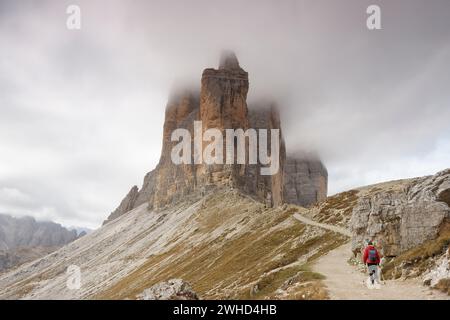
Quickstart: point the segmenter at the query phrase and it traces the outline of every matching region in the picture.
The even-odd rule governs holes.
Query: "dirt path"
[[[397,280],[390,280],[381,285],[381,289],[368,289],[364,282],[368,277],[359,271],[354,267],[348,264],[347,260],[351,255],[351,245],[348,243],[330,252],[326,255],[318,259],[313,266],[314,270],[326,276],[324,282],[328,289],[329,293],[331,299],[368,299],[375,300],[390,299],[388,300],[408,299],[412,300],[419,299],[449,299],[450,297],[439,292],[425,287],[417,280],[407,280],[403,281]]]
[[[340,233],[346,236],[351,237],[351,232],[348,230],[344,228],[327,224],[317,222],[310,219],[297,213],[294,213],[294,218],[306,224],[316,226],[325,229],[335,232]]]
[[[313,266],[313,270],[326,276],[324,282],[328,290],[331,299],[348,300],[358,299],[365,300],[379,300],[386,299],[393,300],[408,299],[412,300],[417,299],[423,300],[438,299],[443,299],[450,300],[449,296],[435,290],[422,286],[419,280],[404,280],[406,281],[395,280],[385,281],[379,290],[375,289],[368,289],[365,283],[367,276],[359,271],[356,267],[349,265],[347,262],[351,255],[351,243],[346,243],[318,259]],[[350,236],[350,232],[344,228],[318,223],[296,213],[294,217],[301,222]]]

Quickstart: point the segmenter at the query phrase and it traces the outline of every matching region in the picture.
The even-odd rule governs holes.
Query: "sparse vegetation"
[[[280,289],[280,293],[284,293],[283,298],[290,298],[299,297],[314,299],[319,297],[306,292],[312,291],[304,289],[310,289],[313,287],[317,288],[319,287],[324,288],[320,284],[318,280],[323,280],[325,276],[311,271],[308,265],[290,267],[273,272],[263,276],[255,286],[256,290],[250,292],[249,296],[243,296],[242,298],[256,299],[268,297],[275,299],[280,298],[280,294],[276,294]],[[292,288],[294,286],[294,290],[288,290],[288,288]]]
[[[354,206],[357,204],[359,191],[357,190],[351,190],[327,198],[326,202],[317,205],[312,209],[314,219],[319,222],[329,224],[342,226],[346,226],[348,222],[351,217]]]
[[[447,222],[442,226],[437,239],[428,241],[417,247],[411,249],[396,257],[389,260],[383,268],[383,271],[386,277],[395,279],[401,277],[403,268],[407,266],[416,270],[415,275],[419,275],[428,270],[432,266],[432,262],[430,258],[434,258],[443,254],[450,244],[450,222]],[[444,284],[440,285],[444,287]]]
[[[434,287],[434,288],[450,295],[450,279],[448,278],[444,279],[441,279]]]
[[[129,219],[129,224],[120,225],[127,235],[122,241],[123,246],[113,246],[104,252],[104,260],[127,270],[115,277],[122,269],[117,268],[94,285],[96,290],[89,291],[83,298],[105,299],[134,299],[147,288],[172,278],[180,278],[188,282],[201,299],[329,299],[323,275],[313,271],[312,266],[327,275],[328,270],[318,268],[317,259],[348,241],[348,237],[321,227],[303,223],[292,216],[298,212],[313,221],[345,227],[360,196],[381,192],[378,185],[368,188],[348,191],[329,198],[326,202],[308,209],[289,204],[278,208],[267,208],[262,204],[231,190],[212,193],[202,200],[201,205],[180,203],[179,207],[153,215],[153,222],[148,222],[150,213],[143,212]],[[438,238],[406,252],[385,264],[383,271],[385,278],[399,278],[404,267],[413,267],[422,272],[429,270],[432,261],[441,256],[450,243],[450,221],[441,228]],[[65,272],[64,263],[58,263],[18,282],[14,294],[21,296],[28,295],[33,289]],[[103,250],[103,244],[108,245],[117,241],[118,233],[112,233],[97,245]],[[449,279],[443,279],[434,287],[445,292],[449,290]],[[145,222],[149,223],[139,229],[134,226]],[[330,296],[336,297],[332,290]]]
[[[238,196],[229,194],[213,196],[195,216],[198,226],[195,230],[193,237],[204,237],[219,230],[221,234],[192,247],[182,242],[164,253],[152,256],[136,270],[93,298],[111,298],[116,299],[133,298],[147,288],[159,282],[172,278],[181,278],[189,282],[201,298],[262,299],[269,297],[280,298],[277,289],[283,291],[287,298],[313,299],[326,297],[326,292],[321,283],[322,276],[309,270],[305,263],[311,261],[343,243],[347,239],[343,236],[318,229],[313,233],[298,221],[292,218],[295,208],[289,207],[282,209],[263,209],[260,204]],[[233,228],[224,227],[224,223],[232,221]],[[250,294],[255,285],[260,288],[252,294]],[[233,236],[229,236],[233,232],[237,233]],[[295,285],[295,290],[291,287]]]

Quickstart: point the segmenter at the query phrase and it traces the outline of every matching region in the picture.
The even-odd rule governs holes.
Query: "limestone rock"
[[[172,94],[166,107],[163,135],[163,144],[160,160],[156,168],[146,176],[142,189],[133,188],[118,207],[107,219],[106,223],[120,216],[145,202],[149,202],[149,208],[158,210],[185,199],[201,197],[207,190],[218,188],[235,188],[244,193],[250,195],[269,206],[279,206],[285,202],[306,205],[325,199],[327,190],[327,172],[320,160],[289,160],[286,166],[286,150],[281,128],[280,114],[275,103],[266,101],[256,103],[249,111],[247,104],[247,95],[249,88],[248,73],[240,67],[239,62],[233,52],[223,52],[218,69],[208,68],[203,71],[200,92],[189,90],[180,90]],[[173,164],[171,158],[171,150],[179,141],[171,141],[171,134],[175,129],[184,128],[190,132],[192,151],[194,142],[194,121],[202,121],[202,133],[211,128],[220,130],[224,138],[223,156],[226,154],[225,129],[280,129],[279,141],[280,149],[278,160],[280,169],[273,175],[261,175],[261,164],[250,164],[247,155],[245,164],[204,164],[194,164],[194,156],[191,154],[191,164]],[[203,150],[210,143],[203,142]],[[237,146],[235,145],[234,153],[236,161]],[[267,148],[270,157],[270,139]],[[246,141],[246,149],[248,152],[248,141]]]
[[[284,190],[284,198],[286,202],[295,204],[306,207],[325,200],[327,196],[327,189],[328,173],[322,162],[316,157],[304,155],[288,155],[286,161],[284,172],[284,181],[285,185]]]
[[[271,102],[260,102],[249,111],[249,117],[250,127],[254,129],[280,129],[280,135],[279,142],[280,147],[279,156],[279,171],[274,175],[260,175],[261,164],[247,166],[248,168],[245,180],[246,190],[252,194],[256,194],[261,198],[265,199],[266,204],[270,206],[279,206],[285,202],[283,191],[284,189],[284,175],[286,156],[286,149],[282,131],[279,110],[275,103]],[[269,142],[267,146],[269,154],[270,153],[271,145]]]
[[[103,224],[105,224],[109,222],[110,221],[115,219],[134,208],[135,203],[139,193],[138,187],[137,186],[133,186],[126,196],[121,202],[119,206],[119,207],[114,210]]]
[[[219,69],[238,70],[242,70],[240,66],[237,58],[234,52],[228,50],[224,50],[221,54],[219,66]]]
[[[180,199],[184,196],[193,192],[196,187],[196,168],[193,162],[193,157],[191,154],[191,164],[183,164],[175,165],[171,159],[171,149],[179,142],[171,142],[171,133],[176,129],[181,128],[187,129],[191,134],[191,140],[194,137],[193,126],[195,120],[198,120],[199,109],[198,94],[190,91],[184,91],[172,95],[167,105],[163,133],[163,144],[162,151],[159,163],[155,170],[154,187],[154,194],[148,198],[149,206],[153,208],[161,208]]]
[[[147,202],[151,201],[155,191],[155,186],[156,172],[157,171],[153,170],[146,174],[144,178],[142,187],[139,192],[133,207],[133,209]]]
[[[221,65],[219,69],[208,68],[203,71],[201,82],[200,101],[200,117],[203,127],[203,132],[211,128],[221,130],[223,137],[226,129],[236,129],[240,128],[245,131],[249,128],[248,111],[246,100],[249,86],[248,75],[240,66],[235,56],[230,53],[225,53],[222,57]],[[196,169],[198,185],[208,186],[241,186],[240,182],[244,177],[247,169],[247,165],[212,164],[214,165],[200,164]],[[203,149],[207,146],[208,142],[203,142]],[[225,145],[222,153],[225,154]]]
[[[249,87],[248,73],[243,70],[239,65],[236,58],[236,62],[224,62],[222,68],[216,69],[209,68],[204,70],[201,82],[200,105],[200,118],[203,122],[204,130],[208,128],[216,128],[220,129],[237,128],[248,129],[248,112],[246,100]]]
[[[450,247],[443,256],[441,256],[435,264],[436,265],[423,276],[423,283],[433,287],[439,283],[439,281],[446,279],[450,279]]]
[[[139,206],[144,203],[151,201],[154,195],[156,170],[154,170],[146,174],[141,190],[139,190],[137,186],[133,186],[117,208],[113,211],[103,223],[104,225],[113,220],[121,216],[127,212]]]
[[[220,129],[225,137],[225,129],[241,129],[245,130],[249,128],[281,129],[280,119],[278,111],[273,104],[259,104],[251,114],[248,110],[246,101],[249,84],[248,75],[240,66],[234,54],[225,53],[222,57],[219,69],[207,69],[203,72],[201,89],[199,96],[190,91],[184,91],[172,96],[167,106],[163,138],[163,148],[161,158],[156,170],[155,191],[150,207],[158,209],[184,198],[193,194],[201,195],[204,191],[214,187],[232,187],[254,196],[272,206],[279,206],[283,201],[283,182],[282,167],[284,163],[285,153],[284,142],[280,134],[280,168],[279,173],[273,176],[260,176],[260,165],[240,164],[229,165],[225,164],[174,165],[169,158],[173,146],[178,142],[170,142],[170,135],[176,128],[186,128],[194,138],[193,123],[196,119],[202,121],[203,131],[212,128]]]
[[[198,300],[198,297],[189,284],[181,279],[172,279],[167,281],[159,283],[145,290],[139,295],[137,297],[138,300]]]
[[[352,246],[354,251],[358,251],[366,239],[375,240],[382,249],[385,256],[395,256],[424,242],[436,238],[440,227],[446,219],[450,219],[450,209],[448,203],[444,201],[449,190],[450,170],[445,170],[432,176],[416,179],[401,189],[386,191],[382,190],[373,194],[360,198],[353,211],[350,223],[353,235]]]

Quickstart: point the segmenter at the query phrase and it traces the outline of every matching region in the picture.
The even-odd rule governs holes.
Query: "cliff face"
[[[221,57],[221,63],[218,70],[209,68],[203,71],[201,82],[200,103],[200,119],[202,122],[202,129],[203,133],[209,129],[219,129],[223,137],[225,134],[225,129],[234,129],[241,128],[246,131],[249,127],[248,112],[246,100],[249,86],[248,75],[240,66],[234,54],[226,53]],[[247,164],[239,165],[216,164],[210,165],[203,164],[199,165],[197,173],[199,184],[206,186],[226,186],[243,187],[243,183],[241,180],[246,174],[248,168]],[[203,141],[203,151],[208,143]],[[223,155],[225,155],[225,146],[222,150]],[[234,151],[236,155],[236,147]]]
[[[288,155],[284,171],[284,200],[289,203],[293,203],[302,206],[308,206],[325,200],[327,196],[328,173],[321,161],[316,158],[299,155]]]
[[[191,164],[174,164],[171,159],[171,154],[172,148],[179,142],[171,142],[171,133],[178,128],[184,128],[190,131],[192,145],[194,131],[193,127],[194,121],[198,120],[199,108],[198,95],[188,91],[171,96],[166,109],[165,120],[163,132],[163,144],[162,151],[159,163],[155,170],[154,191],[149,200],[149,207],[161,208],[170,203],[175,202],[187,195],[193,193],[196,189],[196,168],[191,160]]]
[[[436,239],[445,221],[450,222],[450,202],[448,196],[450,192],[450,170],[445,170],[433,176],[415,179],[388,191],[375,189],[371,194],[360,198],[353,210],[351,221],[351,226],[353,234],[352,244],[355,251],[359,251],[365,240],[375,240],[382,249],[385,256],[396,256],[429,240]]]
[[[146,174],[144,178],[143,185],[140,191],[137,186],[133,186],[117,208],[110,214],[106,220],[104,220],[103,225],[119,217],[123,214],[147,202],[153,203],[153,199],[154,197],[156,184],[155,182],[156,178],[157,170],[155,169]]]
[[[284,140],[282,134],[280,116],[277,108],[275,104],[259,104],[250,110],[249,117],[250,127],[256,129],[280,129],[280,139],[279,143],[280,147],[279,158],[279,171],[274,175],[260,175],[261,165],[250,166],[246,179],[247,192],[258,195],[260,199],[262,198],[267,205],[276,207],[284,203],[284,182],[283,178],[284,174],[286,157],[286,150]],[[270,142],[267,147],[270,151],[271,146]]]
[[[280,115],[275,103],[260,103],[249,109],[246,102],[249,85],[248,73],[241,68],[234,53],[227,52],[222,55],[218,69],[207,68],[203,71],[199,93],[186,90],[172,94],[166,108],[161,157],[157,167],[146,176],[142,190],[134,186],[119,206],[108,218],[105,223],[112,220],[145,202],[149,202],[149,208],[159,209],[189,197],[200,197],[211,188],[235,188],[253,197],[271,207],[287,202],[306,206],[325,199],[327,192],[327,172],[320,160],[309,160],[293,158],[286,158],[286,151],[281,129]],[[226,129],[241,129],[245,132],[248,128],[255,129],[279,129],[279,137],[271,141],[271,131],[268,130],[267,156],[271,155],[272,142],[279,144],[279,156],[275,159],[279,164],[279,170],[273,175],[260,174],[263,167],[259,162],[255,164],[250,161],[249,148],[249,138],[245,139],[245,163],[237,163],[238,147],[235,143],[233,164],[226,163]],[[223,140],[222,152],[224,163],[207,164],[204,160],[196,163],[195,152],[195,134],[204,134],[209,129],[216,129],[222,134]],[[192,150],[189,164],[173,164],[171,157],[172,150],[180,141],[170,141],[173,131],[179,128],[187,129],[190,133]],[[200,142],[203,152],[214,139]],[[201,121],[201,131],[196,133],[193,121]],[[258,155],[261,147],[260,143],[256,148]],[[236,142],[239,137],[233,136]]]
[[[222,55],[221,59],[221,63],[218,70],[209,68],[203,71],[201,83],[200,104],[200,117],[204,125],[203,129],[212,128],[226,129],[227,128],[240,128],[247,129],[249,125],[248,116],[248,110],[246,100],[249,87],[248,73],[243,70],[240,66],[235,55],[227,52]]]

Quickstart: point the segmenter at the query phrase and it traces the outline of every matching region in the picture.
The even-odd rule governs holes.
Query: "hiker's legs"
[[[377,265],[369,265],[368,268],[370,280],[372,285],[376,282],[374,281],[377,280]]]
[[[374,269],[373,280],[373,282],[375,282],[379,283],[378,278],[378,267],[377,265]]]

